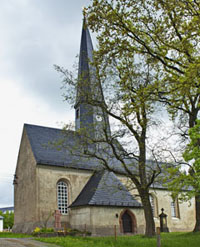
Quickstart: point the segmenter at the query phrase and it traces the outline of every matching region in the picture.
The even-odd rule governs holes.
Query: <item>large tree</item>
[[[159,0],[146,1],[142,0],[94,0],[88,10],[88,21],[91,29],[98,33],[99,48],[96,54],[96,66],[106,62],[108,64],[122,57],[132,57],[141,61],[145,64],[151,65],[152,78],[151,82],[157,87],[157,92],[161,102],[165,104],[172,119],[179,119],[182,136],[187,136],[189,129],[194,127],[198,118],[200,103],[200,37],[200,2],[195,0],[179,0],[181,1],[171,0],[167,1]],[[200,201],[198,197],[195,197],[196,201],[196,215],[200,215]],[[195,231],[200,230],[200,223],[198,219],[196,221]],[[128,71],[131,65],[123,69]]]
[[[145,234],[150,237],[155,235],[155,225],[149,195],[150,188],[161,172],[161,168],[156,155],[155,150],[149,148],[148,144],[150,143],[149,138],[151,128],[155,128],[158,124],[154,121],[157,95],[157,84],[151,81],[150,65],[138,63],[134,58],[125,53],[121,56],[115,57],[115,61],[102,61],[101,65],[98,63],[96,73],[98,81],[104,85],[106,97],[106,104],[99,102],[88,97],[87,104],[100,107],[104,113],[108,114],[111,118],[115,120],[114,128],[111,133],[108,133],[107,126],[99,136],[95,138],[89,134],[87,128],[81,128],[75,134],[80,136],[77,143],[71,147],[63,141],[57,144],[66,148],[79,157],[83,157],[94,158],[98,160],[106,170],[114,172],[116,174],[127,177],[130,183],[126,185],[131,189],[137,188],[143,206],[146,225]],[[57,67],[58,71],[62,72],[65,76],[64,80],[67,86],[76,86],[79,82],[72,78],[68,71],[61,68]],[[74,98],[74,94],[67,91],[65,97],[69,102]],[[82,143],[84,153],[80,153],[80,143]],[[152,157],[151,163],[147,159],[147,155]],[[118,163],[113,166],[113,159]]]

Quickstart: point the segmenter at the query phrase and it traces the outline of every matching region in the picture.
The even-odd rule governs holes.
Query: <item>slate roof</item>
[[[86,158],[80,158],[80,156],[76,156],[71,153],[67,148],[61,148],[52,143],[57,143],[66,140],[68,146],[76,145],[76,139],[79,138],[73,131],[68,131],[65,133],[60,129],[45,127],[33,125],[25,124],[24,128],[26,131],[34,156],[38,165],[39,164],[54,166],[58,166],[72,168],[88,170],[92,170],[98,167],[99,163],[91,162]],[[67,133],[67,138],[65,137]]]
[[[34,125],[25,124],[24,128],[26,132],[35,158],[37,163],[38,164],[71,168],[89,170],[102,170],[103,167],[99,160],[94,158],[83,157],[80,150],[83,149],[81,145],[82,145],[79,135],[74,131],[67,131],[63,132],[63,130],[54,128],[45,127]],[[115,171],[124,171],[119,161],[117,160],[111,155],[109,159],[109,163],[110,167],[114,167]],[[62,143],[61,147],[54,144],[51,143]]]
[[[141,208],[142,206],[130,193],[127,189],[119,180],[114,174],[113,172],[103,171],[99,172],[95,172],[76,199],[70,206],[71,208],[75,207],[84,206],[105,206],[130,207]]]
[[[60,129],[45,127],[34,125],[25,124],[24,128],[26,132],[36,161],[38,165],[44,165],[61,167],[77,169],[88,170],[93,171],[100,170],[104,169],[103,165],[97,159],[93,158],[89,158],[80,156],[80,151],[76,156],[74,147],[76,146],[76,150],[81,150],[81,146],[80,137],[75,131],[65,131],[65,133]],[[124,171],[119,161],[113,157],[109,162],[110,167],[114,168],[117,171]],[[137,173],[137,165],[133,166],[133,161],[127,159],[127,165],[133,172]],[[163,185],[161,181],[156,181],[151,187],[155,188],[166,189]],[[65,147],[61,148],[51,144],[54,142],[62,142],[64,139],[65,143]],[[149,168],[153,165],[152,161],[149,161]],[[69,150],[71,146],[71,151]]]

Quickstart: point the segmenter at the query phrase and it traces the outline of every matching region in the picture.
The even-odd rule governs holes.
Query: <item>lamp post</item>
[[[160,219],[160,231],[163,232],[169,232],[169,230],[167,226],[167,216],[164,212],[164,208],[161,209],[162,213],[159,215]]]

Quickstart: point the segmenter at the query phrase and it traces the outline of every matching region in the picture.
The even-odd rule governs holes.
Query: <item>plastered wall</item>
[[[25,232],[28,231],[28,225],[32,223],[37,218],[36,209],[36,196],[37,192],[36,179],[36,164],[27,136],[26,132],[24,130],[22,137],[16,170],[16,182],[14,186],[14,224],[13,231],[21,231]]]

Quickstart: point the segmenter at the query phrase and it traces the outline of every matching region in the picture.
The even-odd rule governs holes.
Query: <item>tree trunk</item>
[[[145,230],[145,234],[148,238],[149,237],[155,236],[155,223],[153,218],[153,214],[149,198],[149,194],[148,191],[143,191],[141,196],[141,200],[144,208],[144,213],[146,226]]]
[[[193,232],[199,232],[200,230],[200,196],[198,195],[196,196],[195,197],[195,204],[196,218],[196,222]]]

